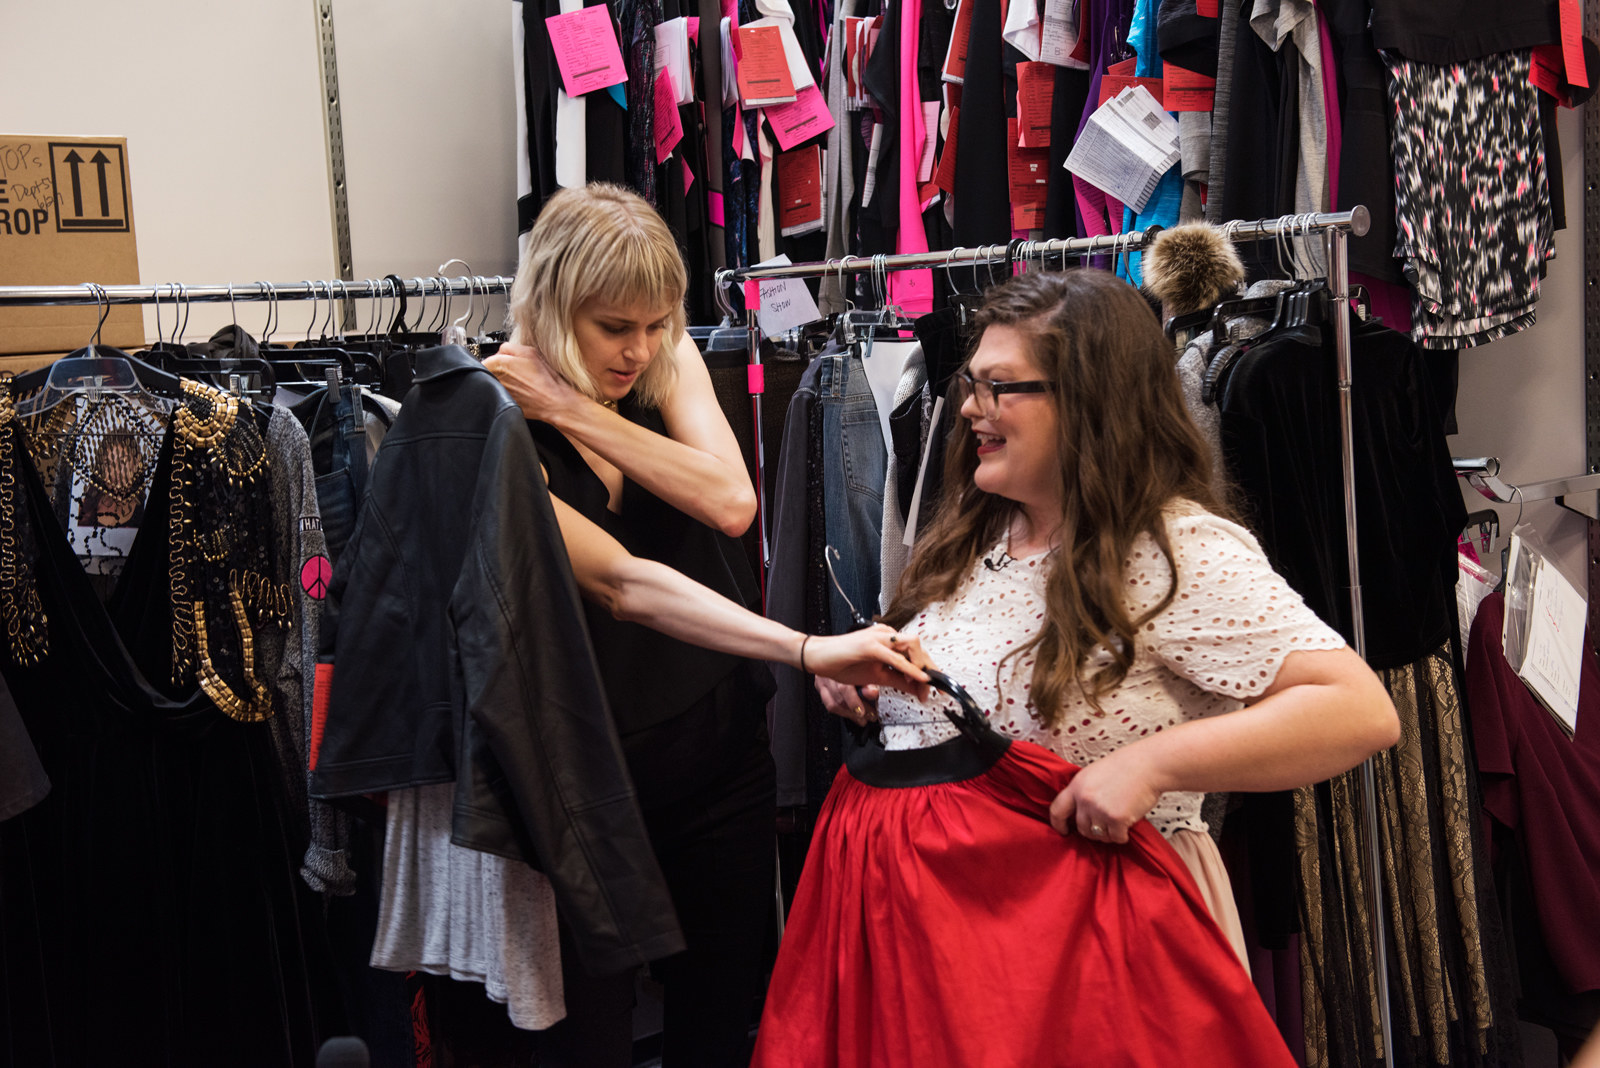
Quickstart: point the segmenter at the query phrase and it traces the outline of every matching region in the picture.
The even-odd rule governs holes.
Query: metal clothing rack
[[[396,281],[396,277],[350,281],[339,279],[285,283],[259,281],[196,285],[178,283],[104,286],[94,283],[53,286],[0,286],[0,307],[16,306],[117,305],[160,305],[186,306],[191,303],[217,303],[301,301],[327,301],[331,304],[358,299],[384,300],[418,296],[425,304],[430,295],[441,299],[446,318],[452,296],[485,297],[492,293],[508,294],[514,279],[509,277],[467,275],[450,278],[435,274]]]
[[[899,255],[850,256],[824,262],[718,270],[718,286],[744,283],[750,357],[749,383],[754,417],[760,550],[763,575],[770,561],[763,494],[764,462],[760,400],[764,382],[760,356],[759,281],[943,267],[1043,263],[1050,258],[1121,254],[1144,249],[1160,229],[1155,226],[1146,231],[1096,237],[1012,242],[1008,244]],[[1322,234],[1337,354],[1342,471],[1353,642],[1357,654],[1367,659],[1357,540],[1352,399],[1352,368],[1347,241],[1350,235],[1363,236],[1370,227],[1370,213],[1360,204],[1344,212],[1304,214],[1223,224],[1224,233],[1236,242]],[[1387,978],[1387,945],[1382,898],[1375,762],[1370,758],[1362,763],[1360,780],[1366,837],[1367,895],[1374,954],[1374,971],[1385,1064],[1394,1064],[1391,1015]]]

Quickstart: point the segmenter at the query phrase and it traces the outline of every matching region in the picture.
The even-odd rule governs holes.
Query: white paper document
[[[1575,731],[1587,612],[1586,600],[1554,566],[1545,561],[1535,572],[1526,652],[1519,674],[1549,711],[1562,723],[1569,735]]]
[[[690,46],[687,17],[678,17],[658,24],[655,28],[655,54],[654,65],[657,72],[666,70],[670,73],[679,106],[685,106],[693,102],[693,77],[690,59]]]
[[[1066,169],[1113,196],[1136,212],[1143,210],[1163,175],[1181,158],[1177,123],[1142,85],[1134,85],[1108,100],[1091,115],[1065,162]]]
[[[758,280],[761,304],[758,314],[758,322],[764,336],[771,338],[821,319],[820,312],[803,279],[794,278]],[[755,266],[780,266],[792,263],[787,255],[780,255]]]
[[[1079,30],[1073,15],[1073,0],[1047,0],[1041,29],[1040,60],[1054,65],[1086,70],[1090,69],[1086,61],[1071,58],[1079,40]]]

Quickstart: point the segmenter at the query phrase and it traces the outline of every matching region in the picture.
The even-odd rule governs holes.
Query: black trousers
[[[650,835],[686,938],[687,950],[650,965],[664,989],[663,1068],[716,1068],[747,1065],[768,925],[772,922],[775,863],[775,772],[765,729],[765,696],[732,678],[683,715],[622,739]],[[539,1063],[557,1068],[626,1068],[631,1062],[634,973],[594,977],[581,972],[563,934],[563,976],[567,1018],[538,1036]]]

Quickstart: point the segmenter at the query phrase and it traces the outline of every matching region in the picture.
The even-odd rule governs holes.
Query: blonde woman
[[[746,608],[759,608],[757,586],[736,538],[755,516],[756,499],[736,440],[717,403],[707,369],[684,329],[685,268],[669,229],[648,203],[619,187],[598,184],[559,192],[546,204],[534,228],[510,298],[513,341],[487,362],[527,415],[581,586],[590,554],[618,544],[635,558],[658,561]],[[772,683],[763,664],[668,637],[649,626],[685,631],[683,620],[702,610],[688,599],[620,620],[602,603],[589,606],[588,623],[611,709],[689,949],[652,967],[665,988],[664,1065],[744,1065],[772,899],[775,785],[763,714]],[[541,1063],[626,1066],[631,1060],[633,975],[582,977],[566,967],[567,1018],[541,1038]],[[778,625],[753,617],[712,614],[693,639],[762,656],[755,634]],[[601,590],[602,602],[622,603],[626,590]],[[810,641],[811,669],[824,638]],[[712,617],[728,634],[713,634]]]

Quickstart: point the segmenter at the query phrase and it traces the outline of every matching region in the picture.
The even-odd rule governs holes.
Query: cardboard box
[[[126,142],[125,138],[0,135],[0,285],[138,284],[139,278]],[[83,346],[91,337],[99,314],[95,306],[0,307],[0,353],[35,353],[72,350]],[[144,316],[140,305],[113,306],[102,330],[102,344],[135,349],[144,343]]]
[[[65,351],[39,354],[16,354],[0,355],[0,374],[8,373],[19,376],[38,368],[47,366],[67,354]]]

